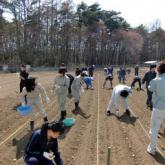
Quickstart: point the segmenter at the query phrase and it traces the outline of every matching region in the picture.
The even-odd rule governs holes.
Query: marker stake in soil
[[[100,84],[99,79],[99,72],[98,75],[98,108],[97,121],[97,165],[99,165],[99,107],[100,109],[99,101],[100,97],[99,99],[100,96],[99,89]]]
[[[108,152],[107,165],[111,165],[111,147],[108,147]]]

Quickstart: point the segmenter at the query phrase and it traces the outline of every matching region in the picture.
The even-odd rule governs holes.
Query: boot
[[[60,121],[62,121],[66,118],[67,112],[66,114],[66,109],[65,111],[61,111],[61,114]]]
[[[34,121],[30,121],[30,130],[33,131],[34,129]]]
[[[78,110],[79,106],[79,102],[75,102],[75,110]]]
[[[43,119],[45,123],[49,121],[48,120],[47,117],[44,117]]]

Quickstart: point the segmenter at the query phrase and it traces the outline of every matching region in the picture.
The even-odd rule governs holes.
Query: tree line
[[[159,25],[157,21],[154,25],[152,32],[149,32],[145,26],[141,25],[136,28],[132,28],[128,22],[122,17],[120,12],[114,11],[108,11],[101,9],[99,4],[95,3],[89,6],[82,1],[76,8],[71,0],[68,0],[61,2],[61,0],[0,0],[0,64],[16,65],[22,63],[26,63],[35,66],[57,66],[63,62],[67,65],[78,65],[83,64],[88,65],[92,64],[103,65],[113,64],[114,65],[120,65],[141,63],[147,60],[162,60],[165,56],[165,32]],[[5,11],[11,12],[14,18],[11,23],[2,16]]]

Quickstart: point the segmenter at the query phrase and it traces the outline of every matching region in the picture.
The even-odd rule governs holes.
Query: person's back
[[[165,74],[161,74],[163,75],[160,75],[156,78],[152,80],[150,86],[149,85],[149,90],[151,89],[152,91],[152,88],[154,88],[153,91],[153,100],[152,98],[153,102],[153,107],[157,106],[161,111],[161,109],[165,110]],[[153,85],[154,87],[152,87]]]

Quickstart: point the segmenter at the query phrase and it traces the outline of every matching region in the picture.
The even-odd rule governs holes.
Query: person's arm
[[[50,151],[54,153],[55,156],[54,161],[55,161],[57,165],[63,165],[63,161],[61,157],[60,152],[58,150],[58,141],[57,140],[53,140],[53,142],[51,142]]]
[[[36,149],[35,151],[35,147],[39,140],[39,135],[36,133],[34,131],[30,138],[28,143],[25,149],[25,153],[28,157],[28,155],[36,156],[40,156],[42,153]]]
[[[146,73],[143,78],[142,80],[142,84],[143,84],[147,81],[147,77],[148,73]]]
[[[66,84],[65,84],[68,89],[70,85],[70,79],[68,78],[66,78]]]
[[[155,80],[151,80],[150,85],[149,83],[148,89],[149,91],[154,92],[156,89],[156,84]]]
[[[113,98],[116,110],[119,110],[119,103],[120,95],[120,91],[119,90],[115,90],[114,93]]]
[[[49,98],[46,92],[46,91],[43,86],[39,83],[38,82],[37,87],[38,87],[40,92],[42,96],[43,97],[44,97],[46,101],[49,101]]]

